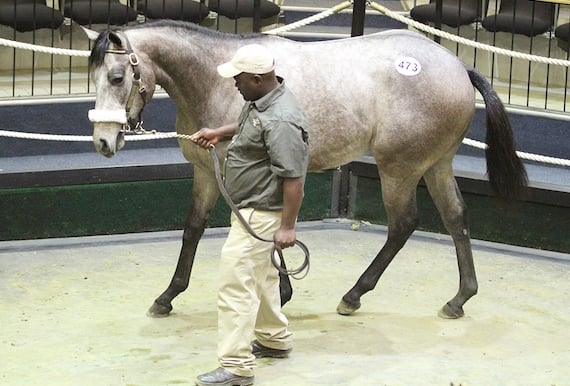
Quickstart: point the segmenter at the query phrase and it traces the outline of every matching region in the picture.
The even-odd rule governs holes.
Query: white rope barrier
[[[545,57],[513,51],[477,42],[455,35],[446,32],[429,26],[392,11],[377,3],[371,2],[368,6],[384,14],[389,17],[422,31],[465,45],[502,55],[546,64],[550,64],[570,67],[570,61],[561,59],[551,58]]]
[[[93,140],[92,136],[64,135],[41,134],[35,133],[29,133],[19,132],[7,130],[0,130],[0,136],[9,138],[34,140],[55,141],[78,142],[85,142]]]
[[[570,160],[552,157],[517,151],[518,158],[537,162],[553,164],[563,166],[570,167]],[[463,139],[463,144],[483,150],[484,150],[488,147],[485,143],[467,138]]]
[[[27,133],[5,130],[0,130],[0,136],[10,138],[36,140],[53,141],[82,142],[89,142],[93,141],[93,136],[65,135],[58,135],[34,133]],[[190,135],[183,134],[179,134],[175,132],[155,132],[147,134],[126,135],[124,140],[131,141],[136,141],[155,140],[175,138],[182,139],[190,139]],[[564,166],[570,166],[570,160],[566,160],[557,158],[539,155],[517,151],[517,155],[522,159],[545,163],[549,163]],[[466,138],[462,141],[466,145],[484,150],[487,146],[485,143]]]
[[[51,54],[68,56],[72,56],[89,57],[91,51],[85,50],[80,50],[66,49],[51,47],[40,46],[32,44],[13,41],[2,38],[0,38],[0,45],[37,52]]]
[[[396,20],[428,33],[469,46],[475,47],[502,55],[543,63],[565,66],[570,66],[570,61],[516,52],[472,41],[431,27],[394,12],[375,2],[368,2],[370,7]],[[326,18],[351,6],[352,1],[345,1],[332,8],[293,23],[264,32],[271,35],[275,35],[290,31]],[[92,136],[60,135],[25,133],[6,130],[0,130],[0,137],[37,140],[54,141],[89,142],[93,140]],[[22,43],[0,38],[0,45],[39,52],[60,55],[89,57],[90,51],[55,48],[34,45],[27,43]],[[153,132],[152,134],[127,135],[124,140],[132,141],[155,140],[172,138],[189,139],[189,135],[177,134],[176,132],[162,133]],[[517,155],[522,159],[565,166],[570,166],[570,160],[556,158],[517,151]],[[462,141],[466,145],[481,149],[485,149],[487,145],[481,142],[466,138]]]
[[[477,42],[448,33],[418,22],[396,12],[391,11],[385,7],[375,2],[369,2],[368,5],[372,8],[384,14],[389,17],[422,31],[462,44],[506,56],[518,58],[541,63],[570,67],[570,61],[517,52]],[[91,51],[85,50],[77,50],[40,46],[32,44],[17,42],[0,38],[0,45],[43,53],[68,56],[73,56],[88,57]],[[274,35],[290,31],[307,25],[323,19],[341,11],[351,6],[352,1],[345,1],[332,8],[302,20],[264,32],[264,33]]]
[[[93,136],[67,135],[58,135],[35,133],[28,133],[6,130],[0,130],[0,136],[3,137],[21,139],[51,141],[80,142],[93,142]],[[184,139],[188,139],[186,135],[180,135],[175,132],[152,132],[154,133],[131,135],[126,135],[125,139],[129,141],[159,140],[179,137]]]
[[[330,9],[326,10],[314,15],[290,24],[267,31],[263,33],[268,34],[274,35],[290,31],[313,23],[323,19],[341,11],[351,6],[353,2],[345,1]]]

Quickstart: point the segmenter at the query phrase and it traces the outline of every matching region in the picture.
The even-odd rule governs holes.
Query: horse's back
[[[331,153],[335,155],[333,162],[341,164],[369,151],[397,160],[404,149],[423,144],[449,148],[458,142],[472,118],[474,107],[474,91],[464,66],[456,56],[434,42],[415,32],[403,30],[392,30],[370,35],[334,41],[292,45],[278,54],[277,71],[283,73],[289,85],[306,107],[312,140],[311,169],[331,167]],[[447,138],[442,146],[441,137]]]

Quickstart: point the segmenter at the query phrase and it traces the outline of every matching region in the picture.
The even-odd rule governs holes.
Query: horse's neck
[[[178,118],[189,121],[184,123],[199,127],[209,121],[212,100],[220,96],[213,94],[219,91],[218,82],[222,81],[216,70],[216,65],[226,59],[221,56],[225,52],[231,52],[235,49],[231,42],[216,39],[210,36],[194,36],[189,32],[183,37],[178,32],[174,33],[154,32],[154,36],[150,34],[145,34],[145,51],[152,62],[157,84],[164,88],[177,106]],[[226,51],[223,46],[228,46]]]

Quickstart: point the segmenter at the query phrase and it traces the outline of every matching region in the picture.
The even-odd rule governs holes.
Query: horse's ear
[[[95,41],[98,37],[100,33],[96,31],[89,29],[83,26],[80,26],[89,39]]]
[[[118,47],[122,47],[123,44],[121,39],[119,35],[114,31],[109,31],[108,38],[111,43]]]

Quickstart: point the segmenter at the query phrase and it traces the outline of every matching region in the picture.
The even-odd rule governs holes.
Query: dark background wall
[[[172,165],[141,168],[134,165],[122,165],[119,174],[106,174],[95,168],[91,172],[98,173],[96,178],[88,179],[90,170],[42,171],[42,156],[61,156],[61,164],[65,167],[70,155],[95,153],[91,142],[54,142],[0,138],[0,240],[75,236],[178,229],[182,227],[189,206],[192,181],[191,167],[184,165]],[[538,248],[570,252],[570,239],[566,236],[570,190],[553,192],[542,189],[533,191],[533,199],[505,209],[490,195],[484,181],[461,179],[460,185],[470,210],[473,237],[482,239]],[[90,135],[92,128],[86,112],[94,106],[93,102],[76,102],[10,106],[0,106],[0,129],[55,134]],[[526,115],[510,114],[519,150],[565,159],[570,155],[566,121]],[[351,214],[353,218],[384,224],[385,218],[375,166],[354,164],[350,167],[359,178],[356,188],[355,207]],[[332,171],[322,174],[311,174],[308,179],[306,196],[300,220],[322,219],[332,215],[331,200],[333,188]],[[174,130],[175,107],[169,99],[155,99],[145,110],[145,127],[167,132]],[[445,232],[425,187],[419,186],[418,195],[420,210],[420,228],[428,231]],[[177,140],[127,142],[127,149],[162,149],[177,152]],[[485,118],[483,110],[478,109],[468,138],[485,141]],[[10,167],[18,164],[20,157],[37,157],[38,172],[10,173]],[[223,226],[228,224],[228,208],[220,201],[208,225]],[[484,157],[484,151],[462,145],[458,154],[479,158]],[[559,175],[568,178],[567,168],[552,167],[566,172]],[[570,187],[570,181],[559,181],[562,186]],[[25,185],[11,184],[24,179]]]

